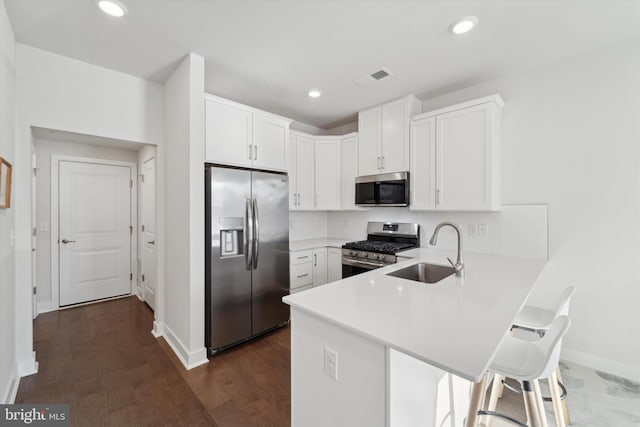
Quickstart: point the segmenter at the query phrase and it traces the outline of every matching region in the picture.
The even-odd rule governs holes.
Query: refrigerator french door
[[[282,302],[282,297],[289,293],[289,238],[288,177],[283,174],[207,165],[205,172],[205,229],[206,237],[205,306],[205,342],[210,356],[220,350],[264,333],[287,323],[289,319],[289,307]]]

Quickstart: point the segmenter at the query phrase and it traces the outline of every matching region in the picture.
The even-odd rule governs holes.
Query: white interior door
[[[59,243],[60,307],[73,304],[122,295],[131,293],[131,168],[127,166],[120,166],[60,160],[59,165]]]
[[[141,217],[142,221],[142,272],[144,292],[143,293],[145,302],[154,310],[156,305],[156,232],[155,209],[155,158],[152,157],[144,162],[143,167],[143,176],[141,189],[142,193]]]

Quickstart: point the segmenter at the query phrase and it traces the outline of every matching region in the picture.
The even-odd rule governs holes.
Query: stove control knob
[[[351,251],[350,254],[352,256],[357,256],[357,251]]]
[[[379,260],[383,260],[385,259],[385,255],[381,254],[379,256],[378,254],[378,258]]]
[[[364,253],[361,255],[365,258],[368,258],[369,256],[369,254],[368,253]]]

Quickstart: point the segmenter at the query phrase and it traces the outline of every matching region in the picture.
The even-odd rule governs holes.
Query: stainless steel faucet
[[[457,251],[457,259],[455,263],[449,258],[447,259],[455,270],[455,275],[458,277],[464,277],[464,265],[462,253],[463,249],[462,238],[462,232],[460,228],[457,224],[450,222],[443,222],[437,225],[429,242],[429,244],[436,246],[437,241],[437,237],[439,232],[442,227],[447,226],[454,228],[457,234],[457,242],[458,246]]]

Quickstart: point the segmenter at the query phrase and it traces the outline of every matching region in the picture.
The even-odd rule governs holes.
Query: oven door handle
[[[342,264],[345,265],[357,266],[370,267],[376,268],[383,267],[388,264],[366,261],[356,260],[348,258],[343,258],[342,260]]]

